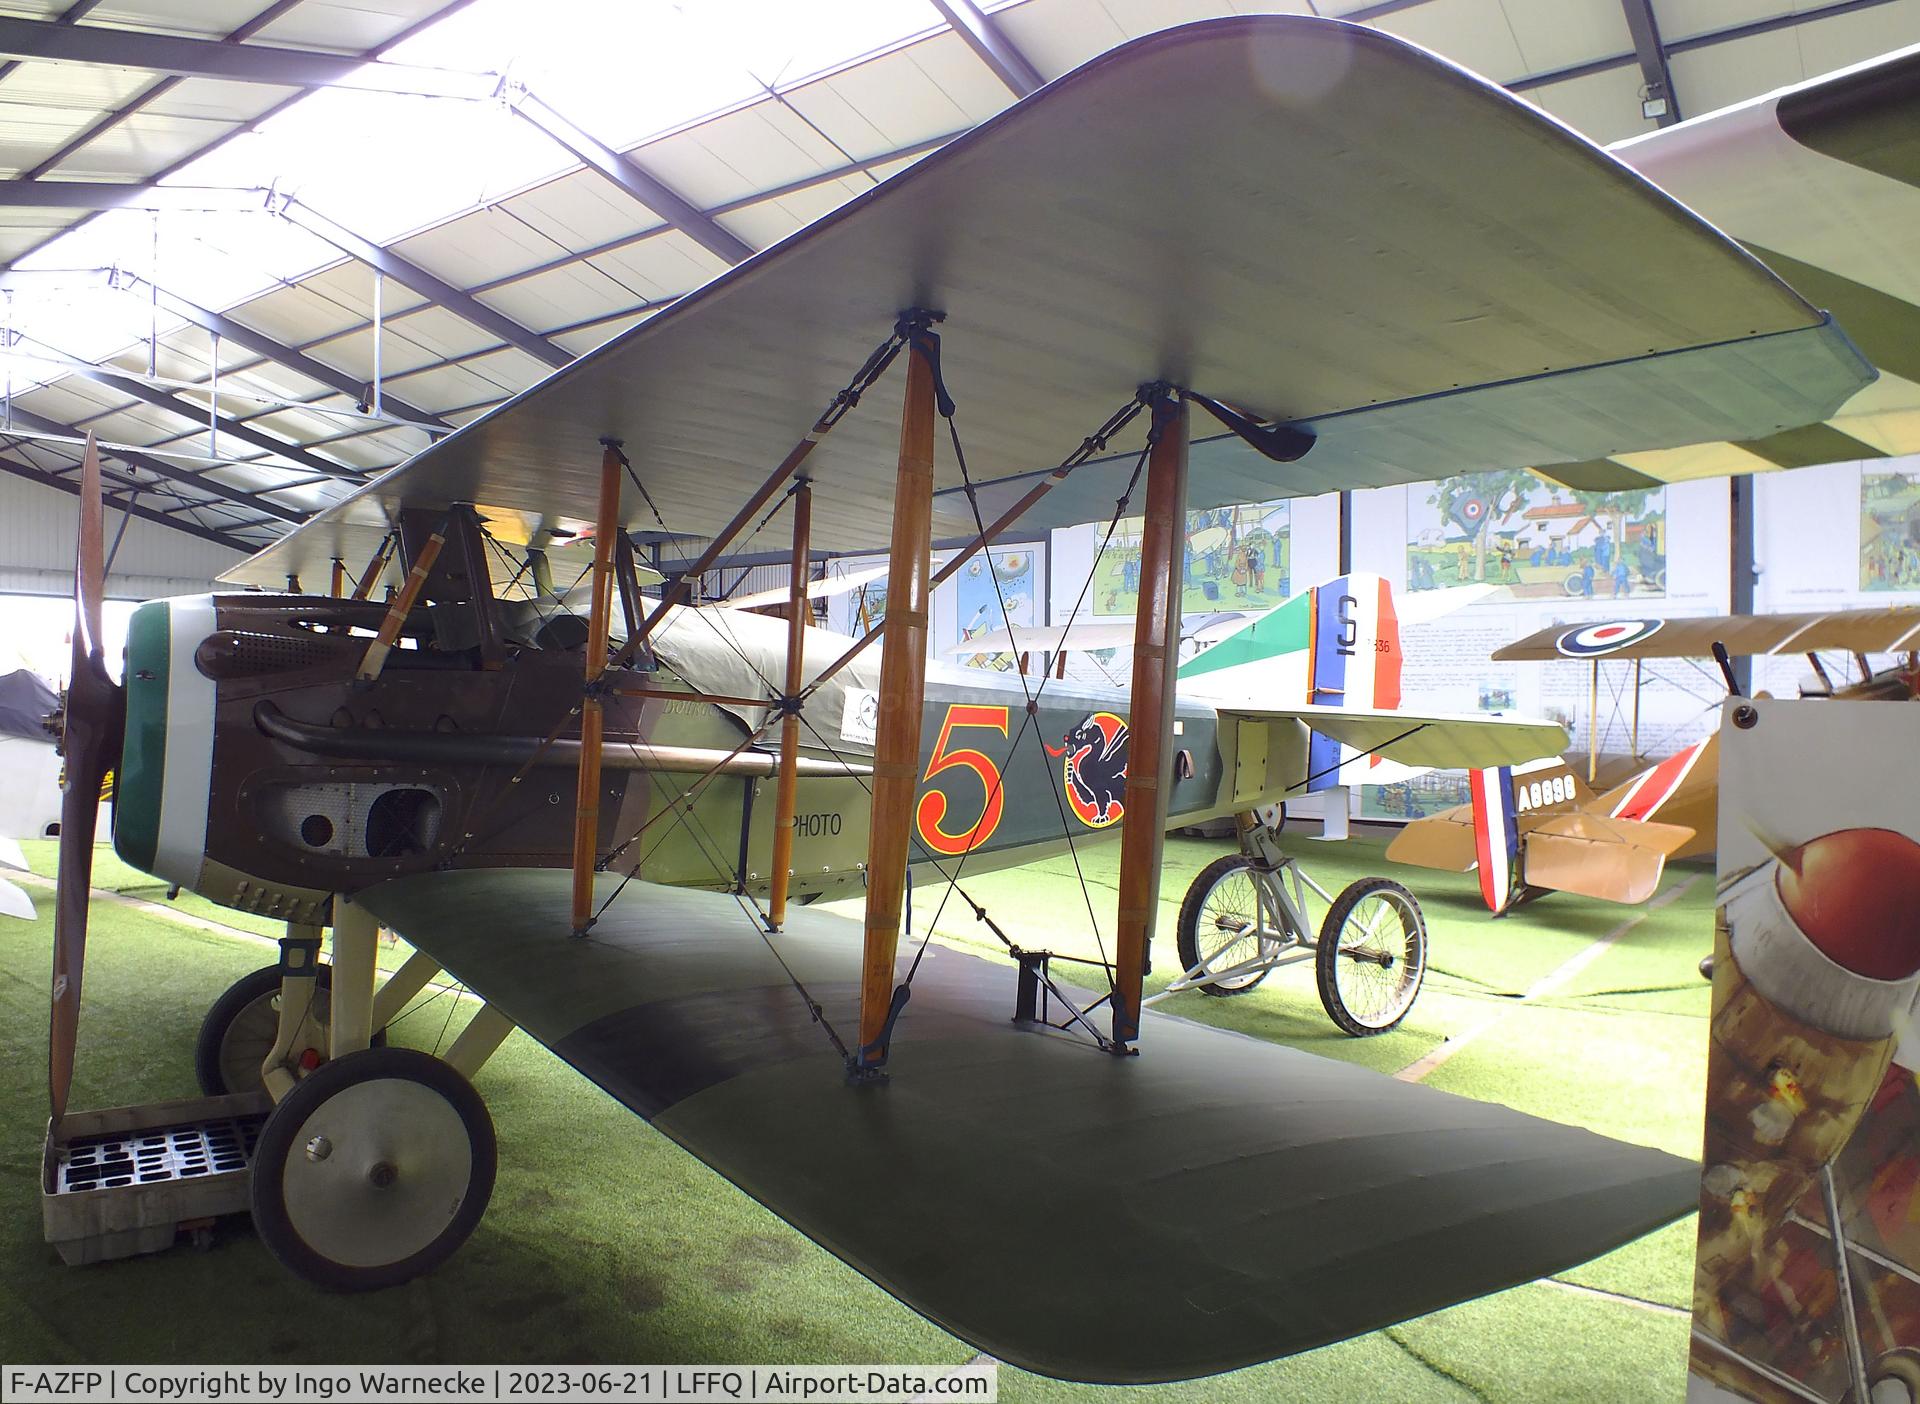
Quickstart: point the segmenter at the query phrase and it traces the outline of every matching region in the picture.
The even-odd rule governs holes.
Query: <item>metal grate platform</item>
[[[59,1149],[52,1178],[52,1193],[56,1195],[102,1189],[180,1181],[247,1168],[265,1115],[216,1118],[124,1134],[89,1137],[72,1142]]]

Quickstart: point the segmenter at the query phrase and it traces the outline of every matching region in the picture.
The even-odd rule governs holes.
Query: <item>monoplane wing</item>
[[[1161,378],[1315,438],[1298,462],[1273,462],[1198,408],[1188,491],[1193,508],[1440,477],[1466,463],[1495,469],[1768,434],[1830,416],[1872,373],[1831,321],[1718,232],[1590,143],[1498,87],[1383,32],[1308,16],[1227,17],[1156,32],[1105,53],[444,438],[226,575],[267,586],[368,556],[402,509],[474,501],[486,512],[595,518],[603,437],[620,439],[673,534],[714,536],[787,456],[908,308],[942,310],[943,370],[963,434],[988,520],[1112,416],[1143,382]],[[890,537],[902,375],[876,383],[810,455],[815,550],[861,550]],[[1029,528],[1109,518],[1131,469],[1122,458],[1077,468],[1022,523]],[[935,539],[971,536],[976,522],[955,461],[936,463]],[[651,511],[631,494],[626,521],[651,523]]]
[[[1134,647],[1136,626],[1130,621],[1098,620],[1087,619],[1064,625],[1020,626],[979,634],[952,645],[946,651],[953,656],[985,653],[1047,653],[1063,651],[1098,651]]]
[[[1920,453],[1920,167],[1912,160],[1912,131],[1920,116],[1920,47],[1913,47],[1615,145],[1610,152],[1743,243],[1804,296],[1831,312],[1882,375],[1820,424],[1679,450],[1615,454],[1606,459],[1541,466],[1544,473],[1579,489],[1627,488],[1667,480]]]
[[[637,882],[607,908],[588,939],[569,938],[566,873],[490,870],[423,874],[378,885],[356,899],[671,1139],[916,1310],[999,1360],[1054,1377],[1142,1384],[1208,1374],[1315,1347],[1566,1268],[1691,1211],[1697,1199],[1697,1166],[1668,1155],[1163,1014],[1146,1013],[1138,1057],[1116,1058],[1054,1029],[1012,1023],[1014,970],[946,947],[932,950],[915,978],[883,1086],[846,1087],[839,1055],[782,963],[844,1036],[853,1027],[861,928],[832,914],[790,910],[777,956],[733,897]]]
[[[1920,649],[1920,605],[1844,611],[1684,617],[1661,620],[1629,620],[1550,626],[1493,652],[1493,661],[1534,661],[1564,658],[1708,658],[1718,642],[1733,656],[1788,654],[1834,650],[1872,654]]]
[[[37,914],[30,896],[16,884],[0,875],[0,914],[32,921]],[[28,872],[28,864],[18,843],[10,837],[0,836],[0,869],[12,868]]]
[[[806,592],[809,599],[821,599],[852,592],[886,576],[886,567],[882,565],[853,572],[823,576],[808,582]],[[737,610],[748,610],[786,604],[789,598],[788,586],[783,585],[771,589],[729,597],[723,602],[727,607]]]

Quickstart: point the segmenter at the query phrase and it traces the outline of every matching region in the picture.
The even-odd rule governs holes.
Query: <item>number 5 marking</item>
[[[940,773],[958,766],[976,773],[985,789],[981,815],[971,827],[956,834],[941,827],[948,810],[948,797],[940,787],[929,788],[921,797],[916,808],[916,824],[921,840],[936,853],[958,856],[986,842],[996,829],[1004,809],[1004,792],[998,767],[985,753],[968,747],[948,752],[947,745],[955,728],[976,727],[995,731],[1005,738],[1008,732],[1008,707],[973,704],[950,705],[922,782],[929,783]]]

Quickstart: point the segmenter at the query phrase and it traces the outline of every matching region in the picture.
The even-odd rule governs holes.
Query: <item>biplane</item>
[[[87,466],[56,938],[47,1194],[108,1157],[67,1108],[84,951],[93,782],[118,763],[114,842],[128,860],[221,902],[289,922],[279,966],[222,1005],[233,1038],[212,1071],[264,1116],[241,1176],[262,1239],[294,1271],[330,1287],[377,1288],[432,1270],[475,1229],[493,1183],[494,1132],[470,1074],[516,1025],[763,1204],[932,1320],[1001,1360],[1058,1377],[1140,1383],[1203,1375],[1313,1347],[1564,1268],[1688,1212],[1696,1175],[1684,1160],[1142,1009],[1167,826],[1231,814],[1262,900],[1224,935],[1264,942],[1282,864],[1261,814],[1312,778],[1315,737],[1407,764],[1501,765],[1564,743],[1554,723],[1186,695],[1178,685],[1177,537],[1186,508],[1437,477],[1462,462],[1523,466],[1774,432],[1826,416],[1874,374],[1834,323],[1725,238],[1595,147],[1494,86],[1390,35],[1327,20],[1257,15],[1159,32],[1106,53],[433,445],[230,572],[234,592],[143,605],[131,623],[124,689],[110,681],[99,647],[99,469]],[[1002,536],[1125,513],[1144,519],[1130,686],[1123,691],[928,666],[930,541],[967,540],[941,574]],[[963,888],[967,870],[1104,838],[1120,844],[1120,887],[1097,1001],[1055,977],[1048,952],[900,949],[908,870]],[[784,511],[798,595],[812,554],[889,542],[884,621],[851,641],[787,620],[690,606],[691,582]],[[1406,985],[1409,910],[1383,901],[1324,927],[1315,960],[1390,994]],[[387,1019],[440,968],[487,1000],[444,1058],[375,1043]],[[707,543],[649,595],[632,529]],[[586,615],[553,607],[552,557],[591,534]],[[375,926],[401,932],[419,953],[375,991]],[[804,909],[807,896],[865,891],[862,923]],[[300,589],[368,560],[350,595]]]
[[[1649,765],[1639,764],[1639,709],[1645,660],[1806,655],[1814,682],[1801,694],[1847,700],[1911,700],[1920,686],[1920,606],[1845,611],[1623,620],[1550,626],[1492,653],[1493,662],[1579,660],[1589,663],[1591,724],[1584,780],[1576,757],[1547,756],[1471,778],[1472,801],[1406,824],[1385,852],[1393,862],[1451,871],[1479,870],[1482,898],[1496,915],[1551,890],[1629,904],[1647,901],[1657,888],[1668,859],[1712,852],[1718,811],[1718,733],[1712,733]],[[1608,659],[1631,663],[1630,773],[1597,793],[1592,786],[1600,771],[1599,671]],[[1858,677],[1838,684],[1819,655],[1835,651],[1851,654]],[[1876,670],[1869,656],[1891,654],[1905,660]]]

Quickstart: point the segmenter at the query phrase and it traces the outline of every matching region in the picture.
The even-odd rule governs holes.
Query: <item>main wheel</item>
[[[278,1040],[281,976],[278,965],[257,969],[235,982],[210,1007],[197,1036],[194,1057],[196,1079],[208,1097],[262,1089],[261,1065]],[[312,999],[289,1059],[299,1077],[328,1059],[332,966],[320,963],[317,967]],[[378,1047],[385,1042],[384,1030],[373,1033],[372,1044]]]
[[[1426,929],[1417,901],[1403,886],[1376,876],[1355,881],[1339,894],[1323,921],[1316,952],[1315,967],[1320,998],[1333,1023],[1352,1037],[1376,1035],[1397,1026],[1411,1007],[1423,981],[1426,967]]]
[[[255,1228],[274,1256],[298,1275],[325,1288],[346,1291],[370,1290],[406,1282],[439,1266],[467,1239],[484,1213],[496,1175],[497,1147],[492,1121],[480,1096],[458,1071],[423,1051],[401,1048],[374,1048],[347,1054],[316,1069],[277,1105],[262,1128],[251,1169],[250,1198]]]
[[[1258,892],[1248,858],[1240,853],[1217,858],[1197,875],[1184,897],[1177,924],[1177,945],[1183,971],[1190,971],[1204,962],[1211,968],[1230,968],[1273,952],[1282,944],[1274,935],[1260,935]],[[1241,995],[1257,987],[1270,971],[1265,967],[1199,986],[1205,993],[1217,996]]]

